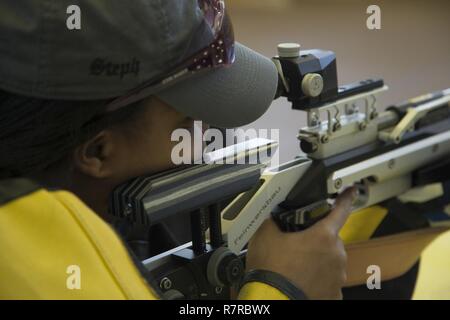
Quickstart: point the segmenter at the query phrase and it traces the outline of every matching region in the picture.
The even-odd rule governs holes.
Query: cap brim
[[[266,112],[275,96],[278,82],[278,75],[274,63],[266,57],[236,42],[235,46],[236,60],[231,66],[222,68],[196,76],[195,78],[180,82],[155,94],[162,100],[180,112],[194,119],[203,121],[213,126],[228,128],[238,127],[253,122]]]

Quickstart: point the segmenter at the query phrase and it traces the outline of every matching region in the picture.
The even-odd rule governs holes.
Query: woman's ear
[[[84,174],[94,178],[107,178],[111,177],[114,171],[112,158],[115,151],[115,146],[112,132],[108,130],[103,130],[92,138],[77,147],[76,148],[73,155],[75,168]]]

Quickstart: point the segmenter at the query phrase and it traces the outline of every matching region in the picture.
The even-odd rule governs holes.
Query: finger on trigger
[[[333,209],[330,213],[323,221],[324,223],[328,223],[333,229],[337,234],[342,227],[343,227],[351,212],[351,208],[354,200],[357,196],[356,188],[352,187],[347,189],[342,193],[339,196],[336,200],[335,205]]]

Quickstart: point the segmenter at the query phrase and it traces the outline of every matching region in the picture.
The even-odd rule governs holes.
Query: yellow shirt
[[[122,242],[113,230],[100,218],[71,193],[63,191],[50,192],[41,188],[12,200],[5,199],[18,182],[8,184],[0,186],[0,250],[2,257],[0,261],[0,299],[158,299],[157,295],[148,285],[134,264]],[[238,298],[245,299],[253,298],[262,299],[288,299],[285,295],[276,289],[261,283],[248,283],[241,292]],[[23,184],[24,180],[19,180],[19,184]]]

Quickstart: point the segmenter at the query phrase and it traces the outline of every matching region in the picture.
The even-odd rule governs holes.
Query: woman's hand
[[[281,232],[272,219],[268,219],[253,236],[249,244],[247,256],[247,270],[257,269],[271,271],[281,274],[302,290],[309,299],[342,299],[341,289],[346,280],[346,265],[347,257],[343,243],[338,234],[350,214],[353,201],[357,194],[356,188],[349,188],[340,195],[336,200],[334,209],[324,218],[309,228],[301,232],[287,233]]]

